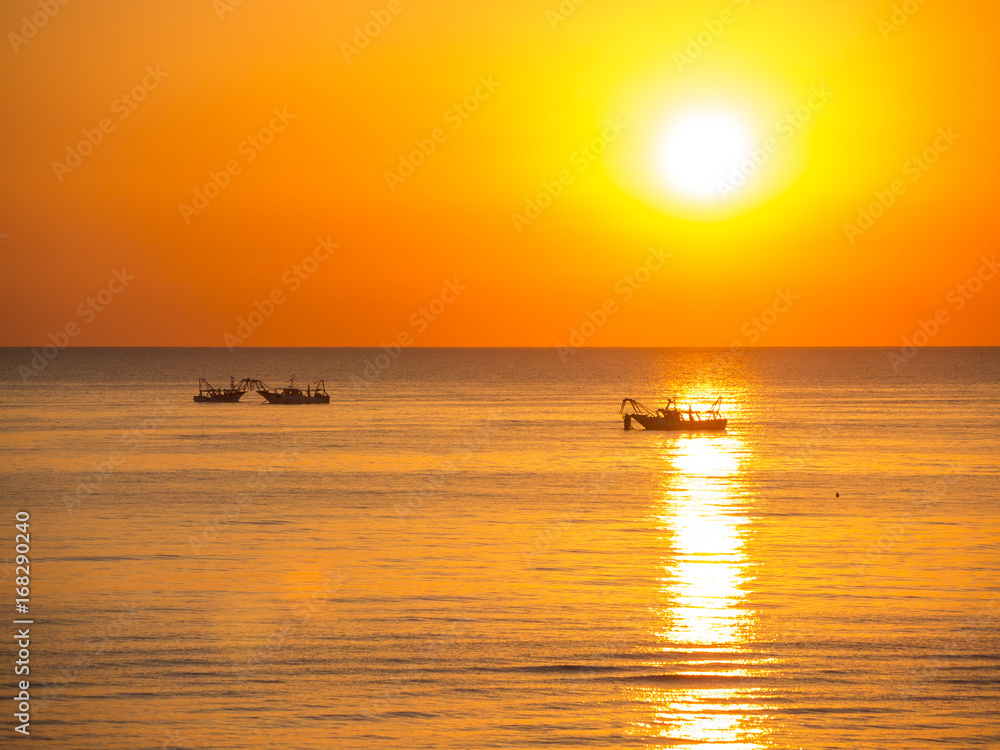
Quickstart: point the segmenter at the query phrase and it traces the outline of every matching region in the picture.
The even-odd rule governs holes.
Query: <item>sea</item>
[[[15,676],[14,624],[3,638],[3,746],[84,750],[399,748],[1000,748],[1000,348],[848,349],[605,349],[71,348],[63,350],[0,349],[0,486],[3,607],[9,620],[30,618],[29,675]],[[620,404],[628,396],[656,409],[674,397],[700,411],[721,395],[730,426],[722,433],[685,434],[623,429]],[[276,386],[325,382],[329,405],[269,405],[255,392],[236,403],[194,403],[201,376],[217,387],[248,376]],[[12,700],[18,679],[30,682],[30,738],[16,732]],[[15,611],[16,550],[31,559],[26,612]],[[30,543],[16,548],[17,519],[27,519]]]

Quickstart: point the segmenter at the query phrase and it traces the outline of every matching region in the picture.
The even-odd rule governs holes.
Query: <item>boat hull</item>
[[[258,391],[269,403],[276,404],[328,404],[330,400],[329,395],[323,395],[287,394],[263,391]]]
[[[240,392],[241,393],[208,396],[206,395],[197,395],[193,397],[194,402],[211,402],[232,403],[239,402],[244,393]]]
[[[631,420],[635,421],[648,430],[697,432],[710,431],[720,431],[726,429],[729,420],[724,418],[697,420],[685,420],[669,419],[661,417],[655,417],[639,414],[631,414]]]

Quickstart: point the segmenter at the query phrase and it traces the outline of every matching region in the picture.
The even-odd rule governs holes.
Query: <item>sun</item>
[[[609,112],[622,113],[622,119],[630,123],[629,137],[618,140],[604,156],[609,176],[619,188],[658,213],[683,221],[716,223],[748,215],[767,204],[783,198],[809,164],[810,123],[800,128],[789,127],[787,115],[801,105],[801,96],[765,78],[723,81],[693,80],[681,87],[656,81],[624,91]]]
[[[747,157],[753,145],[749,130],[736,114],[716,109],[706,109],[687,112],[679,116],[668,126],[660,145],[658,165],[663,178],[672,190],[680,196],[699,202],[712,202],[723,199],[731,191],[726,189],[734,168]]]

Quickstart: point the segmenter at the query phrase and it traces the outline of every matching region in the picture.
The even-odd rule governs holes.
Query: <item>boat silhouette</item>
[[[717,431],[726,429],[729,420],[720,415],[722,397],[719,397],[705,413],[695,412],[689,404],[686,411],[681,409],[674,398],[669,399],[665,407],[653,410],[632,398],[623,399],[619,412],[623,417],[625,430],[632,430],[632,421],[638,422],[646,430],[683,431]]]
[[[305,391],[295,386],[293,377],[289,386],[284,388],[272,388],[260,380],[247,377],[237,383],[231,375],[231,383],[229,388],[216,388],[203,378],[199,378],[199,393],[193,397],[194,402],[238,403],[244,394],[251,391],[256,391],[270,404],[293,404],[330,403],[330,397],[325,389],[325,384],[322,379],[313,385],[307,385]]]
[[[294,404],[329,403],[330,398],[325,389],[325,385],[323,380],[318,381],[314,386],[307,385],[305,391],[295,386],[293,377],[289,386],[281,389],[271,388],[261,383],[261,387],[256,390],[271,404]]]
[[[234,403],[239,401],[245,393],[252,389],[250,379],[245,379],[237,383],[231,375],[231,384],[229,388],[215,388],[204,378],[199,378],[199,394],[193,397],[194,402],[215,402]]]

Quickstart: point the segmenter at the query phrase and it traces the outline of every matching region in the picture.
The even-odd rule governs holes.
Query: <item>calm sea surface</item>
[[[2,745],[76,749],[247,748],[1000,748],[1000,349],[925,349],[895,373],[883,349],[752,350],[736,358],[715,350],[580,350],[562,362],[554,350],[406,350],[394,361],[360,349],[82,349],[65,351],[26,384],[18,374],[30,350],[0,349],[4,606],[13,613],[14,511],[31,513],[31,740],[15,734],[8,700]],[[617,407],[626,395],[655,406],[676,394],[698,404],[723,395],[732,426],[722,435],[679,435],[623,430]],[[231,374],[277,385],[326,379],[330,405],[271,406],[251,392],[238,404],[193,404],[199,375],[221,386]],[[5,695],[12,689],[14,653],[10,636],[3,638]]]

